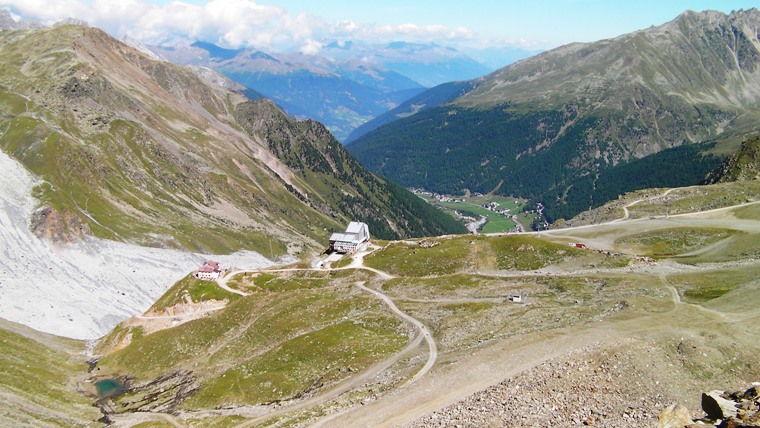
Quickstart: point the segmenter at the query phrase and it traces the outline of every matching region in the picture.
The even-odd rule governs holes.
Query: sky
[[[419,0],[197,0],[0,0],[0,8],[8,8],[14,17],[40,21],[49,24],[71,17],[84,20],[118,38],[128,36],[148,44],[166,44],[181,38],[207,41],[229,48],[249,47],[273,52],[294,51],[316,55],[327,42],[346,40],[383,43],[398,41],[426,43],[433,42],[465,51],[493,47],[509,47],[530,50],[544,50],[572,42],[588,42],[612,37],[667,22],[686,10],[698,11],[712,9],[728,13],[733,10],[755,8],[758,1],[730,0],[543,0],[458,0],[423,1]]]

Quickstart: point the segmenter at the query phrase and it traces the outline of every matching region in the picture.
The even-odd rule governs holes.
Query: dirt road
[[[410,384],[420,379],[432,369],[438,356],[437,346],[428,328],[418,320],[401,311],[395,304],[390,297],[379,291],[371,289],[358,282],[357,287],[378,297],[399,317],[415,326],[419,333],[405,348],[388,358],[378,363],[359,374],[343,381],[325,392],[310,398],[284,405],[257,417],[248,420],[235,427],[240,428],[250,427],[255,424],[331,400],[369,381],[390,367],[408,354],[416,350],[424,339],[428,346],[428,358],[425,365],[405,384]],[[335,270],[356,269],[368,270],[377,274],[380,278],[387,279],[394,277],[385,272],[364,266],[363,262],[364,256],[378,248],[374,248],[366,251],[361,251],[354,255],[352,263],[345,267],[335,269]],[[268,272],[277,271],[323,271],[327,269],[295,269],[267,270]],[[248,272],[246,271],[236,271],[235,274]]]
[[[465,356],[447,357],[447,365],[434,365],[438,358],[436,344],[423,324],[400,311],[391,298],[379,291],[357,284],[362,290],[372,293],[386,303],[394,313],[411,323],[422,333],[400,353],[394,356],[393,362],[428,338],[429,359],[424,368],[412,377],[408,383],[370,403],[335,414],[316,422],[316,426],[344,427],[367,426],[399,426],[410,422],[499,382],[530,369],[550,359],[557,358],[587,346],[628,337],[640,337],[667,331],[689,331],[721,325],[731,330],[732,318],[727,314],[698,305],[682,302],[678,290],[667,281],[667,274],[693,270],[701,267],[681,266],[676,263],[662,263],[646,273],[661,277],[663,286],[669,290],[665,297],[672,308],[664,312],[651,312],[644,309],[627,310],[621,317],[612,316],[600,321],[578,326],[541,331],[499,341]],[[603,225],[584,226],[544,232],[548,238],[559,239],[567,238],[592,239],[599,244],[614,245],[616,235],[630,233],[630,227],[635,224],[645,224],[641,230],[678,227],[723,227],[754,232],[760,231],[760,222],[732,218],[728,213],[739,206],[712,210],[708,219],[701,214],[685,214],[652,220],[623,218]],[[369,379],[378,373],[377,368],[390,366],[388,359],[368,371],[348,380],[323,394],[245,422],[242,426],[248,426],[290,412],[328,401]],[[341,269],[363,269],[363,254],[349,265]],[[386,273],[376,272],[381,278],[391,278]],[[626,269],[619,269],[622,275]],[[659,197],[669,194],[669,190]],[[710,266],[717,269],[722,266]]]
[[[243,296],[248,296],[249,294],[239,290],[233,289],[227,286],[229,279],[240,273],[244,273],[247,271],[241,270],[237,270],[228,272],[224,275],[217,278],[216,282],[219,287],[231,293],[236,294]]]
[[[363,426],[384,427],[401,426],[441,408],[452,404],[474,393],[532,368],[550,359],[556,358],[590,345],[627,337],[633,337],[663,330],[696,328],[725,321],[720,314],[706,313],[703,308],[685,304],[674,305],[672,310],[664,313],[638,312],[635,317],[630,314],[623,318],[587,324],[583,326],[544,331],[505,340],[444,367],[439,366],[433,374],[406,388],[397,390],[368,405],[359,407],[333,418],[330,422],[330,427],[348,427]]]
[[[428,344],[428,360],[421,370],[416,373],[405,385],[413,383],[421,378],[431,370],[438,356],[438,351],[436,343],[427,327],[423,323],[403,312],[398,308],[390,297],[376,290],[370,289],[360,283],[356,283],[358,287],[376,296],[385,302],[393,312],[403,319],[412,324],[419,330],[420,334]]]

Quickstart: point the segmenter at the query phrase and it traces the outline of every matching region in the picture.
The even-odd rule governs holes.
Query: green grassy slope
[[[547,341],[573,349],[576,334],[598,343],[628,338],[664,347],[657,364],[670,367],[666,375],[633,361],[646,375],[646,388],[665,386],[664,399],[677,401],[686,387],[706,388],[721,382],[743,382],[756,376],[758,269],[756,261],[760,258],[760,210],[753,204],[691,216],[633,220],[575,229],[545,231],[540,236],[524,235],[442,237],[389,242],[366,257],[365,264],[395,276],[387,279],[365,270],[295,270],[247,272],[236,275],[226,285],[247,294],[243,296],[222,290],[213,282],[182,279],[149,312],[159,315],[172,306],[175,322],[181,318],[183,303],[227,299],[227,305],[202,317],[149,334],[143,329],[121,325],[100,342],[103,350],[111,347],[115,338],[131,333],[131,342],[101,359],[90,380],[113,378],[125,380],[132,390],[106,402],[115,413],[169,412],[191,425],[221,426],[244,422],[251,409],[274,411],[325,392],[404,349],[416,333],[375,296],[354,285],[359,282],[388,295],[402,311],[427,325],[440,351],[433,371],[425,376],[442,376],[471,367],[481,370],[486,359],[467,366],[468,358],[483,358],[504,345],[515,351]],[[88,399],[73,395],[72,373],[85,373],[84,364],[59,362],[82,344],[48,337],[41,343],[3,331],[5,371],[9,372],[17,366],[31,370],[4,378],[0,385],[19,397],[43,402],[57,413],[50,417],[52,426],[86,419],[79,404]],[[381,396],[406,381],[424,365],[427,347],[423,345],[401,358],[371,381],[364,380],[339,397],[280,418],[277,423],[301,423]],[[695,191],[703,201],[722,199],[727,193],[727,183],[672,191],[673,204],[700,208]],[[699,342],[700,352],[685,353],[674,345],[674,336]],[[46,390],[22,380],[33,374],[62,386]],[[731,191],[746,194],[756,191],[753,181],[732,183]],[[592,249],[569,247],[567,242],[586,242]],[[499,351],[490,363],[497,364],[509,355]],[[526,299],[518,304],[507,299],[518,292]]]
[[[742,142],[741,147],[729,156],[721,167],[712,172],[708,178],[708,181],[713,183],[720,182],[747,181],[757,180],[760,176],[760,136],[755,135]]]
[[[87,368],[81,353],[84,349],[84,343],[35,332],[22,326],[0,319],[0,394],[3,398],[0,402],[0,426],[70,427],[101,426],[97,421],[102,415],[92,404],[97,397],[84,395],[77,392],[79,382],[83,381]]]
[[[402,324],[386,312],[381,302],[354,288],[349,275],[324,272],[269,275],[265,273],[238,278],[237,287],[251,292],[251,296],[239,297],[222,310],[204,318],[146,336],[134,338],[130,346],[110,354],[98,363],[100,376],[123,375],[133,376],[136,385],[177,370],[191,370],[197,393],[178,404],[181,408],[194,409],[232,405],[266,403],[293,398],[333,384],[391,355],[405,346],[408,340]]]
[[[321,248],[332,230],[342,229],[349,220],[374,219],[380,233],[389,237],[418,236],[461,230],[459,226],[421,204],[401,209],[412,196],[394,191],[392,185],[368,173],[339,147],[326,147],[324,141],[333,139],[322,126],[300,124],[281,113],[268,113],[267,127],[283,131],[274,143],[264,129],[244,128],[237,122],[253,120],[261,112],[239,107],[249,101],[240,94],[208,82],[188,69],[153,60],[93,28],[67,26],[35,31],[4,31],[0,38],[0,147],[43,180],[34,192],[44,208],[31,224],[38,234],[64,240],[84,234],[148,245],[173,247],[212,253],[229,252],[244,248],[258,250],[268,257]],[[282,149],[273,154],[269,148],[293,146],[311,159],[304,168],[294,165]],[[351,168],[330,162],[338,156]],[[333,197],[341,194],[351,196],[347,201]]]

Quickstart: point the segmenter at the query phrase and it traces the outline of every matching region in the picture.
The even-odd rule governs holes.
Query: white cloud
[[[0,0],[0,6],[9,7],[13,13],[24,18],[32,17],[47,24],[51,24],[62,19],[75,15],[83,19],[88,7],[79,0],[62,0],[58,1],[44,0]]]
[[[322,48],[323,44],[317,41],[311,39],[307,39],[302,47],[301,46],[300,52],[306,55],[316,55]]]
[[[156,5],[147,0],[0,0],[0,7],[9,7],[12,12],[28,19],[38,20],[48,24],[71,17],[85,20],[119,38],[128,35],[144,43],[155,44],[170,41],[177,38],[190,38],[213,42],[230,48],[251,47],[276,50],[293,49],[312,54],[318,52],[326,42],[337,39],[364,40],[370,42],[384,42],[400,40],[415,42],[431,42],[444,40],[451,44],[472,40],[475,35],[474,31],[465,27],[454,28],[441,25],[422,25],[411,23],[396,25],[361,24],[351,21],[327,23],[321,18],[304,12],[294,16],[281,7],[261,4],[251,0],[212,0],[204,4],[196,4],[178,0],[162,5]]]
[[[348,20],[347,21],[343,21],[338,23],[335,27],[335,30],[340,32],[347,33],[351,33],[356,31],[360,28],[359,25],[352,21]]]
[[[367,37],[380,38],[390,40],[397,40],[401,39],[413,41],[430,42],[443,40],[456,41],[468,40],[474,37],[475,33],[471,30],[465,27],[459,27],[453,28],[442,25],[430,24],[432,25],[420,25],[411,23],[396,25],[379,25],[365,29],[365,33]]]
[[[279,7],[259,4],[249,0],[216,0],[200,5],[178,1],[174,1],[162,6],[154,5],[144,0],[0,0],[0,7],[4,6],[26,19],[38,20],[48,24],[70,17],[84,19],[92,25],[102,28],[117,37],[128,35],[144,42],[155,43],[177,36],[196,38],[225,44],[231,47],[249,46],[264,47],[278,40],[285,41],[291,38],[302,40],[303,20],[297,21],[300,25],[285,25],[289,18],[285,10]],[[296,34],[287,34],[288,27]]]

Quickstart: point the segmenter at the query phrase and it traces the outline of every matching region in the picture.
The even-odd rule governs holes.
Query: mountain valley
[[[312,56],[299,53],[271,53],[244,49],[230,50],[205,42],[196,42],[187,45],[151,46],[149,50],[174,63],[197,65],[212,68],[247,88],[246,94],[253,98],[263,96],[273,100],[291,115],[304,119],[308,118],[320,121],[342,142],[355,128],[395,107],[431,86],[457,80],[468,80],[492,71],[463,54],[452,49],[439,46],[397,42],[382,46],[365,46],[352,43],[330,43],[318,54]]]
[[[682,186],[701,182],[705,175],[720,164],[721,158],[734,151],[745,137],[757,132],[760,88],[760,43],[756,30],[760,21],[760,12],[752,8],[727,15],[714,11],[686,12],[667,24],[596,42],[570,44],[526,59],[472,82],[471,88],[463,95],[447,99],[382,126],[352,141],[347,147],[368,168],[404,185],[441,193],[460,194],[467,191],[524,197],[545,204],[548,221],[552,222],[601,205],[623,193],[641,188]]]
[[[356,130],[345,148],[321,122],[291,118],[262,90],[251,91],[228,75],[233,68],[265,63],[272,74],[292,75],[296,58],[200,43],[176,55],[199,55],[193,65],[176,65],[78,22],[37,29],[0,15],[0,253],[0,426],[59,427],[230,427],[657,426],[676,407],[687,421],[710,426],[760,426],[760,342],[760,140],[757,123],[760,118],[760,11],[686,13],[665,25],[593,43],[565,45],[473,80],[444,83],[410,98]],[[516,224],[469,233],[463,224],[393,181],[466,196],[472,210],[506,206]],[[390,44],[380,67],[346,67],[354,45],[326,46],[337,62],[312,71],[339,87],[344,74],[373,80],[366,85],[408,85],[411,80],[389,69],[394,54],[440,49],[412,43]],[[748,391],[732,415],[714,416],[697,391]],[[366,224],[372,238],[344,254],[335,243],[350,221]],[[436,83],[435,63],[418,71]],[[524,232],[531,221],[543,227]]]
[[[376,236],[392,238],[465,231],[464,227],[398,186],[370,174],[348,154],[323,126],[311,121],[299,122],[283,114],[270,100],[247,100],[231,82],[207,70],[192,70],[152,59],[93,28],[66,25],[42,30],[1,31],[0,138],[4,175],[0,196],[3,203],[2,224],[4,267],[1,288],[3,316],[39,329],[78,338],[97,338],[131,315],[145,310],[173,283],[212,257],[228,266],[255,268],[325,250],[329,233],[355,218],[371,224]]]
[[[319,269],[305,264],[230,272],[224,280],[226,291],[204,292],[220,285],[190,278],[176,283],[142,318],[173,317],[175,324],[151,333],[137,324],[123,323],[98,343],[94,353],[105,353],[88,379],[120,379],[130,391],[99,402],[109,419],[121,424],[164,420],[176,425],[257,426],[281,425],[384,426],[417,422],[423,426],[458,412],[464,420],[514,424],[511,400],[489,398],[502,379],[509,389],[522,384],[533,399],[551,404],[521,416],[523,425],[549,419],[562,426],[591,418],[607,426],[628,426],[631,416],[647,426],[655,423],[661,409],[675,401],[698,410],[694,389],[737,388],[760,375],[754,362],[757,351],[757,275],[760,187],[753,181],[635,193],[604,209],[616,217],[612,222],[530,234],[431,238],[390,242],[378,241],[367,251]],[[217,308],[185,323],[178,309],[188,299]],[[479,405],[463,413],[461,407],[446,408],[446,415],[432,412],[477,393]],[[528,386],[520,373],[541,377],[552,372],[544,387]],[[92,384],[80,384],[87,396],[97,399]],[[545,402],[552,387],[566,392]],[[81,380],[86,366],[69,373]],[[13,396],[30,395],[17,385]],[[392,313],[389,300],[407,319]],[[672,210],[662,215],[665,197]]]

